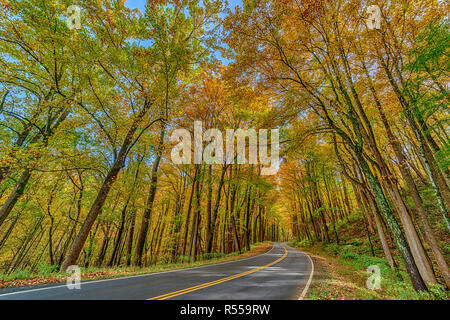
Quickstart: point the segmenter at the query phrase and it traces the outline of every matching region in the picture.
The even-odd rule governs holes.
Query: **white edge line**
[[[307,256],[311,263],[311,272],[308,281],[301,294],[301,296],[297,299],[300,300],[304,300],[305,297],[311,284],[313,278],[314,272],[314,264],[312,259],[311,258],[307,253],[303,252],[301,253],[303,253]]]
[[[148,276],[152,276],[169,273],[177,272],[182,271],[193,270],[207,267],[216,266],[233,263],[247,260],[263,256],[270,253],[275,247],[275,245],[272,245],[272,248],[268,251],[262,254],[242,259],[235,260],[216,264],[211,264],[197,267],[180,269],[167,271],[150,273],[138,275],[122,277],[109,279],[95,280],[91,281],[87,280],[86,282],[81,282],[81,285],[85,285],[95,283],[110,281],[127,279]],[[56,285],[58,286],[53,286],[42,288],[23,290],[2,294],[0,294],[0,297],[5,296],[33,292],[46,290],[55,289],[59,288],[66,287],[66,285]]]

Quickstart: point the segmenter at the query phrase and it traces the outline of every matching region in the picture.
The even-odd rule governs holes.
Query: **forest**
[[[143,9],[132,8],[123,0],[0,0],[0,273],[4,277],[18,277],[22,273],[37,274],[44,269],[63,273],[71,264],[86,268],[142,268],[154,265],[181,264],[248,252],[256,245],[267,241],[347,245],[342,225],[363,227],[370,254],[383,259],[392,270],[403,269],[414,291],[427,291],[436,286],[450,289],[450,221],[449,74],[449,4],[442,0],[392,0],[245,0],[238,6],[223,0],[148,0]],[[173,131],[182,128],[194,134],[194,122],[201,121],[205,129],[230,129],[279,130],[280,158],[275,175],[263,175],[263,164],[230,162],[175,164],[170,156],[176,143],[171,137]],[[379,9],[375,26],[367,8],[372,5]],[[79,21],[68,12],[72,4],[79,8]],[[250,141],[245,147],[250,154]]]

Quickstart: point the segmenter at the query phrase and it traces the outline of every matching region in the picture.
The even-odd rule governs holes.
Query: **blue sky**
[[[126,3],[127,6],[132,9],[138,8],[142,13],[147,0],[127,0]],[[230,7],[233,8],[236,6],[242,6],[242,0],[229,0]]]

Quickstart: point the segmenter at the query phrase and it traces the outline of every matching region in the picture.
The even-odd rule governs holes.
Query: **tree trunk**
[[[221,191],[224,184],[225,174],[227,170],[227,165],[223,165],[222,171],[220,179],[216,197],[216,200],[212,217],[211,221],[209,225],[209,231],[207,234],[207,240],[206,253],[211,253],[212,249],[212,245],[214,237],[215,232],[216,222],[220,204],[222,191],[221,193]]]
[[[146,240],[153,207],[154,200],[156,195],[158,182],[158,173],[162,155],[165,132],[165,127],[163,126],[161,130],[157,151],[156,158],[153,164],[152,171],[150,187],[149,193],[145,210],[142,218],[141,225],[136,246],[135,255],[135,259],[134,264],[137,266],[142,266],[142,257]]]
[[[375,198],[381,211],[385,218],[390,229],[394,236],[395,241],[404,261],[407,270],[410,276],[414,288],[419,291],[426,291],[427,289],[415,262],[413,255],[412,255],[408,244],[400,227],[397,222],[393,213],[384,195],[381,187],[369,167],[362,154],[356,153],[361,166],[361,168],[369,183],[375,196]]]

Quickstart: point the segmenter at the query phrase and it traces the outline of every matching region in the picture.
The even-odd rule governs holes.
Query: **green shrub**
[[[189,261],[190,257],[188,256],[187,256],[179,255],[181,256],[177,256],[176,262],[178,263],[182,263],[186,261]]]
[[[217,259],[225,257],[225,254],[219,253],[206,253],[203,255],[203,259],[206,260]]]
[[[39,263],[38,266],[38,273],[39,275],[43,275],[54,274],[59,272],[60,266],[56,265],[53,265],[51,266]]]
[[[342,257],[345,259],[357,260],[359,257],[359,255],[355,253],[351,252],[347,252],[345,253],[344,253]]]
[[[305,239],[297,243],[297,246],[304,247],[312,247],[313,244],[312,241],[308,240],[309,239]]]
[[[363,240],[362,242],[359,238],[355,238],[351,240],[350,244],[354,246],[361,246],[363,244]]]
[[[445,287],[440,284],[430,284],[429,287],[429,293],[434,299],[439,300],[446,300],[448,299],[447,294]]]
[[[331,244],[326,247],[327,252],[334,255],[339,255],[341,252],[341,247],[339,245],[335,244]]]
[[[19,269],[8,275],[4,276],[4,279],[2,280],[10,280],[14,279],[15,280],[19,280],[28,279],[32,277],[32,274],[28,271]]]
[[[341,250],[344,252],[353,252],[351,251],[355,248],[351,245],[344,245],[340,248],[342,248]]]

